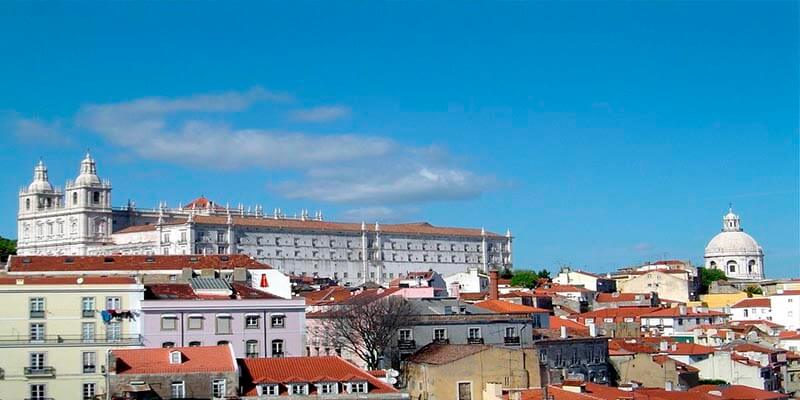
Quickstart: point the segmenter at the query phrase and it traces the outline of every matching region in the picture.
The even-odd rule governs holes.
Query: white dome
[[[746,233],[742,231],[724,231],[713,237],[706,247],[705,251],[706,255],[711,254],[761,254],[762,251],[756,240]]]
[[[100,179],[97,175],[93,174],[81,174],[75,179],[74,184],[76,185],[83,186],[87,185],[89,186],[100,185],[101,183]]]
[[[28,192],[52,192],[53,188],[51,184],[47,181],[40,180],[36,180],[31,183],[28,187]]]

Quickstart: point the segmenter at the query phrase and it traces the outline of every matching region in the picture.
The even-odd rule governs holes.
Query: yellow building
[[[105,393],[105,370],[107,350],[117,348],[142,347],[140,323],[133,310],[139,310],[145,287],[129,277],[40,277],[0,277],[0,304],[4,305],[0,317],[0,399],[94,399]]]
[[[701,295],[700,300],[704,305],[711,309],[720,310],[731,306],[744,299],[748,298],[748,294],[744,292],[739,292],[735,293],[717,293]]]

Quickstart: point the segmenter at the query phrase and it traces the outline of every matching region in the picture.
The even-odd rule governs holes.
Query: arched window
[[[750,260],[748,264],[748,272],[749,274],[753,274],[755,269],[755,260]]]
[[[95,191],[94,193],[93,191],[93,204],[99,204],[100,202],[100,193],[99,191]]]
[[[52,206],[52,199],[50,198],[46,198],[45,200],[46,208],[51,208]]]
[[[72,203],[73,205],[77,205],[78,201],[78,194],[77,192],[73,192],[72,195]]]
[[[716,263],[715,261],[711,261],[709,265],[710,269],[716,269],[717,267]]]
[[[217,344],[218,346],[227,345],[229,344],[229,341],[223,340],[222,341],[218,341]]]
[[[30,210],[31,202],[29,198],[25,200],[25,206],[26,210]]]
[[[735,273],[736,271],[737,263],[734,261],[729,261],[727,265],[728,267],[728,272],[731,273]]]
[[[259,345],[257,340],[247,340],[246,343],[245,354],[246,358],[258,358],[259,354]]]
[[[189,347],[197,347],[201,346],[201,342],[199,341],[192,341],[190,342],[189,343]]]
[[[171,348],[175,347],[175,343],[173,342],[163,342],[162,344],[162,348]]]

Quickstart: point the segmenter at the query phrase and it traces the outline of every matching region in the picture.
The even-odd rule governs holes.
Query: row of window
[[[46,301],[44,297],[31,297],[29,300],[29,308],[30,318],[46,318]],[[81,318],[94,318],[96,313],[95,306],[95,297],[82,297],[80,305]],[[121,297],[105,297],[105,310],[118,310],[122,309]]]
[[[46,384],[31,384],[29,387],[30,396],[28,400],[44,400],[48,398],[48,392]],[[97,393],[97,387],[96,383],[90,382],[88,383],[82,383],[81,390],[81,398],[84,400],[94,400]]]
[[[600,348],[584,348],[580,351],[576,349],[550,349],[542,348],[539,353],[540,361],[544,363],[548,363],[548,355],[550,358],[550,362],[557,367],[560,367],[570,365],[574,365],[580,362],[585,362],[590,361],[593,363],[603,363],[606,359],[606,353]]]
[[[215,379],[211,381],[211,392],[212,398],[223,398],[227,397],[227,383],[225,379]],[[187,398],[186,385],[185,381],[172,381],[170,387],[170,398],[175,399]],[[146,382],[135,382],[131,382],[132,385],[139,384],[143,384]]]
[[[85,351],[81,353],[81,371],[85,374],[90,374],[97,373],[99,369],[97,367],[97,353],[92,351]],[[41,371],[48,367],[47,362],[47,352],[31,352],[29,355],[29,369],[34,372]]]
[[[56,197],[54,202],[52,197],[37,197],[37,209],[52,208],[55,204],[55,208],[60,206],[60,199]],[[101,204],[102,196],[100,192],[96,191],[91,192],[91,204],[96,205]],[[72,205],[78,205],[78,192],[72,192]],[[31,210],[31,199],[26,197],[25,202],[25,207],[26,211]],[[87,201],[89,198],[89,193],[87,193]]]
[[[214,326],[216,334],[233,334],[232,325],[233,317],[229,314],[219,314],[215,316],[215,322]],[[161,331],[168,331],[177,330],[178,326],[178,316],[173,314],[169,314],[161,316]],[[188,315],[186,328],[189,330],[203,330],[205,318],[201,315]],[[257,314],[246,314],[244,320],[244,329],[256,329],[260,328],[261,322],[261,316]],[[270,328],[285,328],[285,316],[281,314],[274,314],[270,316]]]
[[[61,220],[56,223],[50,222],[43,223],[41,222],[36,223],[36,238],[39,239],[45,237],[45,227],[47,237],[55,235],[60,236],[64,236],[64,224]],[[96,219],[89,227],[92,235],[106,235],[106,222],[102,219]],[[31,233],[30,224],[23,224],[22,233],[22,239],[30,239]],[[70,235],[74,236],[78,234],[78,226],[77,221],[73,218],[70,223]]]
[[[47,339],[46,332],[46,324],[42,322],[29,323],[29,339],[31,343],[43,342]],[[117,341],[121,339],[122,335],[122,325],[120,321],[111,321],[105,324],[105,341]],[[93,322],[82,322],[81,327],[81,335],[80,340],[85,343],[95,342],[98,338],[96,334],[96,324]],[[56,340],[62,341],[66,338],[59,335]]]
[[[413,329],[398,329],[398,341],[409,341],[413,340]],[[433,328],[433,340],[446,340],[448,337],[448,328]],[[468,339],[478,339],[482,338],[482,334],[481,327],[467,327],[467,335]],[[505,338],[514,338],[518,337],[518,332],[516,327],[506,327],[504,331]]]
[[[368,383],[364,381],[342,383],[334,382],[327,382],[317,383],[313,385],[317,395],[336,394],[340,393],[340,387],[344,392],[356,394],[359,393],[368,393]],[[293,383],[284,385],[288,394],[292,395],[309,395],[311,384],[307,383]],[[277,384],[262,384],[258,386],[258,394],[262,396],[279,396],[281,392],[281,385]]]
[[[281,339],[271,340],[270,356],[274,358],[285,357],[285,342]],[[260,346],[258,340],[247,340],[245,343],[245,356],[248,358],[258,358],[260,354]],[[175,343],[173,342],[162,342],[162,348],[175,348]],[[190,341],[188,344],[189,347],[198,347],[204,344],[200,341]],[[216,345],[228,345],[230,341],[218,341]]]

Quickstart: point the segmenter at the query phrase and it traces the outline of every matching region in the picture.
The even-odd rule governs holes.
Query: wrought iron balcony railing
[[[109,344],[125,346],[126,345],[143,345],[143,339],[141,335],[122,335],[118,336],[96,335],[92,336],[78,335],[49,335],[32,338],[26,335],[19,335],[17,336],[0,336],[0,348],[5,347],[11,347],[23,345],[30,346],[42,346],[73,345],[77,344],[100,345]]]
[[[50,377],[55,377],[55,368],[48,366],[44,366],[42,367],[24,367],[24,375],[28,377],[35,377],[39,378]]]

